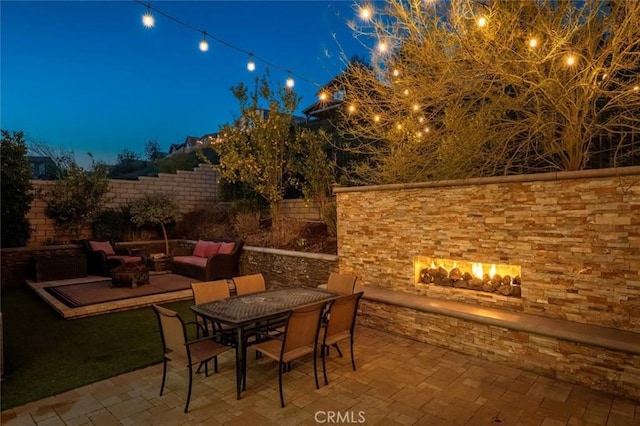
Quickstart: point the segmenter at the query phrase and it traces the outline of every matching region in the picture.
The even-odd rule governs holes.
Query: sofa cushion
[[[195,256],[176,256],[172,259],[174,263],[182,263],[194,265],[202,267],[206,267],[207,262],[207,258]]]
[[[208,246],[205,251],[205,256],[203,257],[209,257],[214,255],[218,253],[221,247],[222,243],[216,242],[211,242]]]
[[[222,241],[221,246],[218,252],[220,254],[231,254],[233,251],[235,247],[235,243],[233,242],[227,243]]]
[[[209,246],[211,243],[210,241],[200,240],[196,243],[196,244],[193,251],[193,256],[202,257],[206,257],[205,254],[206,250]]]
[[[89,241],[90,248],[94,251],[103,251],[107,256],[111,256],[116,254],[110,242],[108,241]]]

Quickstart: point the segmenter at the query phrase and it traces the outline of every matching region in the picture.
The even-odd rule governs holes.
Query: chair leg
[[[161,387],[160,392],[160,396],[162,396],[166,378],[167,366],[167,361],[166,357],[164,357],[163,362],[163,373]]]
[[[218,373],[218,359],[216,355],[214,358],[214,373]]]
[[[334,343],[333,346],[337,349],[339,356],[339,357],[343,357],[343,355],[338,345],[338,343]]]
[[[192,367],[190,364],[188,367],[189,371],[189,375],[188,392],[184,413],[187,413],[188,411],[192,389]]]
[[[353,335],[351,335],[350,343],[351,359],[352,363],[353,371],[356,371],[356,368],[354,354],[353,346],[354,342]]]
[[[319,389],[319,385],[317,369],[317,344],[314,348],[313,357],[314,377],[315,379],[316,389]]]
[[[279,389],[280,395],[281,407],[284,408],[285,406],[282,384],[282,371],[284,366],[282,362],[279,362],[279,366],[278,370],[279,376]]]
[[[322,361],[323,373],[324,377],[325,385],[328,385],[328,382],[326,370],[326,358],[327,356],[325,352],[325,345],[322,345],[321,349],[322,355]]]

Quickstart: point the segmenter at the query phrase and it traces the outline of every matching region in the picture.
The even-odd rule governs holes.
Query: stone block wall
[[[218,201],[218,185],[219,173],[214,166],[202,164],[192,171],[179,171],[175,174],[160,173],[158,177],[140,177],[136,180],[110,180],[107,207],[113,208],[130,203],[147,193],[157,193],[174,194],[182,214],[195,210]],[[61,239],[68,239],[69,236],[63,236],[56,234],[53,221],[45,215],[46,202],[44,198],[53,184],[53,181],[42,181],[34,180],[33,183],[38,195],[32,203],[32,207],[27,216],[30,221],[33,231],[27,246],[35,246],[42,245],[46,240]],[[81,238],[91,236],[91,229],[87,227],[81,232]]]
[[[310,201],[302,199],[289,199],[280,201],[280,212],[283,217],[306,221],[322,221],[322,219],[319,207],[315,201]]]
[[[361,284],[447,299],[640,332],[640,166],[619,169],[556,173],[368,187],[336,188],[340,271],[359,275]],[[522,269],[522,297],[518,299],[497,295],[481,296],[476,292],[416,283],[413,260],[419,256],[488,263],[520,265]]]

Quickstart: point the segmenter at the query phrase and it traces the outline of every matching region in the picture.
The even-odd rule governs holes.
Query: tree
[[[503,0],[440,2],[390,0],[375,20],[353,26],[358,36],[373,35],[379,42],[372,56],[372,67],[352,67],[350,76],[345,81],[346,105],[341,132],[358,136],[351,146],[352,151],[366,154],[369,160],[357,170],[363,181],[371,183],[403,182],[592,168],[631,164],[640,160],[640,2],[599,0],[586,0],[582,2],[546,0],[521,2]]]
[[[165,242],[165,253],[169,256],[169,248],[168,237],[165,225],[172,223],[176,220],[179,212],[178,206],[173,195],[165,194],[154,194],[148,194],[134,201],[130,208],[131,219],[136,225],[141,226],[145,224],[160,225],[162,229]]]
[[[18,131],[12,132],[1,130],[2,139],[0,147],[1,175],[1,248],[25,246],[29,239],[31,230],[29,221],[27,217],[34,195],[31,181],[32,173],[27,157],[27,147],[22,132]]]
[[[145,145],[145,152],[146,158],[150,161],[155,161],[162,158],[162,154],[160,146],[156,139],[147,141]]]
[[[61,178],[70,168],[75,162],[75,155],[73,151],[63,147],[54,147],[47,144],[46,142],[30,139],[28,145],[29,152],[39,156],[51,158],[55,166],[51,173],[45,176],[46,179],[53,180]]]
[[[336,168],[335,162],[330,157],[327,151],[330,145],[330,138],[323,130],[313,131],[306,129],[296,129],[295,147],[294,151],[298,153],[294,160],[292,169],[300,175],[302,190],[305,198],[315,200],[319,207],[323,219],[331,233],[335,233],[335,215],[332,211],[336,208],[332,202],[332,190],[331,185],[335,182]]]
[[[291,164],[292,156],[295,155],[293,143],[297,134],[292,127],[292,117],[300,99],[292,89],[279,87],[272,89],[268,73],[261,78],[256,77],[254,88],[250,91],[248,87],[241,83],[231,89],[240,106],[240,117],[236,123],[223,125],[220,131],[220,141],[215,142],[214,148],[219,153],[221,176],[232,182],[245,182],[264,198],[269,205],[273,228],[277,229],[280,224],[279,203],[283,198],[286,187],[292,175]]]
[[[89,225],[105,206],[109,187],[106,165],[96,162],[91,157],[91,166],[89,170],[85,170],[74,162],[70,164],[69,168],[60,180],[55,181],[49,193],[45,198],[47,203],[45,214],[53,220],[57,231],[69,235],[73,238],[78,238],[83,227]]]

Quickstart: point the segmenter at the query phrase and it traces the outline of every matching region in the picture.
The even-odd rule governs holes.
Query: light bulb
[[[377,122],[381,121],[380,120],[380,116],[379,115],[375,115],[374,117],[374,121]]]
[[[477,20],[477,24],[479,27],[483,27],[487,25],[487,19],[485,17],[481,17]]]
[[[382,53],[386,52],[388,47],[386,43],[387,42],[381,41],[378,45],[378,51]]]
[[[325,101],[327,98],[327,94],[325,92],[321,92],[323,93],[320,93],[319,98],[321,101]]]
[[[147,13],[143,15],[142,20],[143,25],[147,28],[151,28],[154,26],[155,22],[154,18],[149,11]]]
[[[286,87],[291,88],[293,88],[295,84],[293,78],[289,77],[286,81]]]
[[[394,69],[393,72],[393,76],[398,77],[400,75],[400,71],[398,69]]]
[[[199,49],[203,52],[207,52],[209,48],[209,46],[207,40],[203,38],[199,45]]]
[[[372,16],[372,11],[370,7],[369,6],[365,6],[361,8],[360,9],[360,18],[366,21],[368,21]]]
[[[567,65],[571,66],[575,64],[575,57],[573,55],[569,55],[566,60]]]
[[[348,109],[350,113],[353,113],[355,110],[356,109],[354,105],[352,105],[354,104],[350,105]]]
[[[251,59],[247,64],[247,69],[250,71],[254,71],[256,67],[254,62]]]
[[[529,45],[531,48],[535,48],[536,47],[538,43],[537,39],[533,38],[532,37],[529,41]]]

